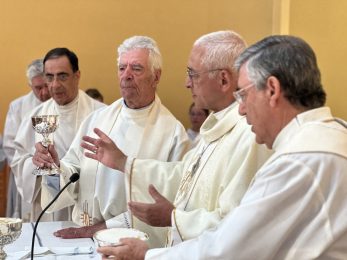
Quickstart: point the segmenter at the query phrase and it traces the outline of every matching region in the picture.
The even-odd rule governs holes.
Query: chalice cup
[[[33,128],[37,133],[42,135],[43,136],[42,145],[48,149],[48,145],[53,143],[49,137],[51,133],[53,133],[58,127],[58,115],[42,115],[40,116],[33,116],[32,119],[32,124]],[[51,175],[60,174],[61,171],[54,162],[52,166],[53,167],[37,167],[33,172],[34,175]]]
[[[7,255],[3,249],[4,246],[13,242],[20,236],[22,227],[22,220],[17,218],[0,218],[0,260],[1,260],[5,259]]]

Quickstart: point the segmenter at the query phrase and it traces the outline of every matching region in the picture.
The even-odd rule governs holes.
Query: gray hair
[[[120,58],[120,56],[125,53],[135,49],[147,49],[149,52],[149,65],[153,73],[156,70],[161,70],[162,66],[162,57],[157,44],[152,38],[145,36],[134,36],[125,40],[118,48],[118,57],[117,61],[119,66]]]
[[[271,76],[276,77],[279,81],[285,97],[292,105],[311,109],[323,106],[326,100],[326,95],[321,82],[321,77],[315,54],[311,47],[303,40],[297,37],[280,35],[276,35],[267,37],[251,46],[244,51],[237,60],[235,66],[238,71],[245,62],[249,78],[256,86],[256,88],[260,90],[265,88],[267,79]]]
[[[32,83],[32,79],[37,76],[43,76],[44,74],[44,72],[43,59],[37,59],[33,61],[28,65],[26,72],[26,74],[28,81],[28,82],[31,87]]]
[[[246,43],[240,35],[232,31],[229,30],[225,31],[219,31],[210,33],[202,36],[196,40],[193,46],[196,47],[202,47],[205,51],[203,56],[200,63],[208,69],[227,69],[231,72],[236,72],[234,69],[234,63],[236,59],[242,52],[246,47]]]

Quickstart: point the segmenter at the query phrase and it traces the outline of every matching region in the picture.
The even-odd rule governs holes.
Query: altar
[[[54,236],[53,232],[59,229],[76,226],[73,222],[66,221],[68,222],[40,222],[37,228],[37,232],[35,240],[35,252],[34,259],[62,259],[66,260],[71,259],[101,259],[101,255],[96,252],[96,246],[92,238],[68,239],[64,239]],[[7,254],[6,260],[30,259],[30,253],[33,230],[35,223],[23,223],[21,236],[16,241],[11,244],[4,247],[4,249]]]

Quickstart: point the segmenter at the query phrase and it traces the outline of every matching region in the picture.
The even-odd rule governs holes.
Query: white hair
[[[246,47],[246,43],[240,35],[233,31],[227,30],[225,31],[219,31],[210,33],[202,36],[196,40],[193,46],[196,47],[202,47],[205,51],[201,59],[201,64],[208,69],[227,69],[231,71],[229,72],[234,72],[234,63],[237,58],[243,51]]]
[[[125,40],[118,48],[118,57],[117,61],[119,66],[120,58],[120,56],[125,53],[135,49],[147,49],[149,52],[149,65],[153,73],[156,70],[160,70],[162,67],[162,57],[157,44],[152,38],[145,36],[134,36]]]
[[[29,64],[27,68],[26,74],[28,81],[28,82],[31,87],[32,83],[32,79],[37,76],[43,76],[44,74],[44,72],[43,59],[36,59]]]

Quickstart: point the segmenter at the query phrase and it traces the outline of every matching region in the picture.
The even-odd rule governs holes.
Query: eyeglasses
[[[233,92],[233,95],[238,103],[241,104],[244,102],[246,95],[246,91],[252,87],[256,86],[253,84],[255,83],[251,83],[242,88],[237,91]]]
[[[186,70],[187,75],[192,82],[193,79],[197,79],[201,74],[208,73],[216,71],[224,70],[222,69],[212,69],[200,72],[193,71],[192,69],[188,68],[187,67],[187,72]]]
[[[46,82],[51,83],[56,79],[57,81],[64,82],[69,78],[70,74],[66,73],[59,73],[55,75],[53,74],[45,74],[45,78]]]

